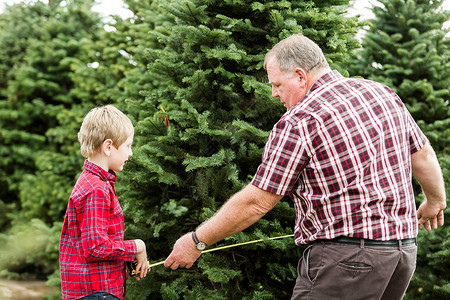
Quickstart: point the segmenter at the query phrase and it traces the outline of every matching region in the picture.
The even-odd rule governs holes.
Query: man
[[[279,42],[266,56],[264,62],[273,96],[279,99],[288,110],[274,127],[266,144],[262,161],[251,183],[230,198],[213,217],[199,226],[195,232],[186,234],[177,241],[172,252],[165,262],[166,268],[190,267],[200,255],[202,249],[250,226],[272,209],[285,194],[293,200],[296,212],[295,233],[295,244],[309,244],[298,264],[298,275],[292,299],[385,299],[402,299],[415,268],[417,248],[416,240],[418,224],[429,230],[443,224],[443,211],[446,207],[444,184],[439,164],[432,148],[397,95],[388,87],[372,81],[344,78],[336,71],[331,70],[320,48],[312,41],[301,35],[293,35]],[[411,179],[411,171],[422,187],[427,199],[416,212]]]

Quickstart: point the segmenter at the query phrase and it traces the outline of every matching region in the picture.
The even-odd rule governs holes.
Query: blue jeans
[[[120,299],[111,294],[104,292],[97,292],[95,293],[94,293],[79,299],[80,300],[118,300]]]

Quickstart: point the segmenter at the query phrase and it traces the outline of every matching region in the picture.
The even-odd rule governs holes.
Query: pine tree
[[[92,59],[86,51],[91,41],[96,41],[99,30],[100,17],[90,11],[93,1],[52,1],[48,4],[37,2],[28,4],[22,3],[8,7],[1,19],[0,39],[7,42],[9,54],[0,56],[0,64],[5,76],[0,83],[0,133],[2,138],[0,166],[2,182],[1,200],[7,203],[8,209],[0,237],[0,247],[4,247],[10,239],[7,235],[15,232],[15,227],[10,231],[5,231],[10,224],[22,229],[25,224],[51,235],[42,239],[48,238],[51,242],[35,244],[36,248],[25,255],[10,258],[9,262],[18,261],[15,265],[2,266],[3,269],[20,273],[33,269],[37,276],[49,274],[58,268],[58,241],[67,201],[76,178],[81,170],[83,160],[78,151],[77,132],[84,115],[95,103],[96,98],[80,94],[78,83],[89,84],[86,78],[77,80],[75,71],[83,67],[87,68]],[[23,253],[19,250],[9,249],[10,253]],[[16,40],[12,39],[16,34]]]
[[[29,44],[28,40],[32,40],[41,34],[41,30],[37,25],[41,19],[47,12],[47,7],[39,3],[32,7],[26,7],[22,3],[7,7],[0,20],[0,42],[3,49],[0,53],[0,137],[2,141],[0,145],[0,201],[1,205],[0,230],[9,227],[8,214],[18,207],[19,182],[23,175],[23,170],[34,170],[34,153],[40,149],[44,141],[43,137],[37,133],[33,126],[29,125],[35,109],[26,101],[19,105],[18,100],[23,99],[24,95],[22,91],[12,94],[7,91],[8,83],[16,77],[15,73],[25,62],[24,56]],[[28,140],[28,145],[24,146],[22,141]],[[22,132],[21,128],[26,128]]]
[[[359,46],[354,37],[357,27],[356,20],[343,17],[346,1],[268,1],[228,0],[153,1],[149,10],[141,12],[139,20],[145,19],[153,29],[147,37],[155,46],[146,49],[145,56],[137,58],[138,65],[145,58],[148,68],[142,76],[150,86],[141,92],[141,98],[129,99],[127,112],[137,121],[136,127],[134,155],[120,180],[127,183],[117,189],[124,207],[128,238],[141,238],[146,242],[151,262],[166,259],[176,239],[208,218],[233,194],[249,182],[260,162],[263,148],[271,128],[284,112],[284,108],[271,98],[271,93],[262,64],[265,53],[278,41],[294,33],[302,33],[319,43],[331,64],[345,61],[347,52]],[[191,269],[172,271],[160,266],[154,267],[147,279],[137,282],[129,281],[129,298],[168,299],[282,299],[290,297],[296,276],[296,267],[302,248],[295,246],[292,239],[283,239],[204,254]],[[292,233],[295,213],[291,203],[288,199],[282,201],[260,221],[243,232],[228,238],[222,244],[231,244]],[[127,1],[134,5],[138,1]]]
[[[13,59],[6,58],[1,64],[9,70],[0,92],[3,97],[0,102],[2,114],[0,128],[3,140],[0,163],[5,177],[8,181],[4,190],[9,192],[7,201],[18,199],[20,203],[15,202],[16,210],[22,210],[19,219],[29,219],[36,217],[44,220],[49,224],[56,220],[60,220],[66,207],[68,188],[73,185],[74,170],[79,170],[79,160],[66,159],[66,155],[76,140],[76,132],[73,124],[79,124],[79,119],[74,119],[74,115],[69,113],[72,107],[78,107],[83,101],[70,92],[73,88],[72,69],[76,64],[87,64],[83,48],[86,40],[95,39],[96,26],[100,19],[89,11],[93,1],[51,1],[49,5],[38,2],[27,5],[23,3],[12,6],[5,14],[7,24],[2,37],[9,38],[18,31],[22,32],[18,41],[11,41],[11,48],[18,52],[11,53]],[[27,20],[27,22],[11,22],[7,20]]]
[[[363,48],[354,59],[354,65],[351,70],[351,74],[382,82],[391,87],[401,98],[431,143],[437,154],[443,172],[447,196],[450,192],[449,180],[450,176],[450,156],[446,149],[450,141],[450,110],[449,106],[450,96],[450,41],[448,37],[449,29],[444,29],[443,24],[450,19],[450,12],[442,9],[442,1],[420,0],[380,0],[382,5],[373,9],[376,18],[372,21],[372,25],[362,41]],[[416,271],[409,288],[405,299],[444,299],[450,296],[449,282],[450,278],[446,270],[450,265],[450,255],[448,251],[449,229],[445,227],[433,232],[420,231],[418,239],[418,258]],[[417,206],[425,198],[420,192],[420,187],[416,182],[415,186]]]

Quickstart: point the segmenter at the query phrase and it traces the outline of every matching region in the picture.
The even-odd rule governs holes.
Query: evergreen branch
[[[194,13],[191,9],[188,3],[186,3],[186,5],[188,9],[191,14],[191,15],[194,19],[196,23],[194,24],[199,25],[200,23],[198,19],[197,19]]]
[[[152,120],[148,119],[147,121],[149,121],[152,126],[162,135],[164,135],[164,133],[159,129],[161,128],[159,128],[154,124]]]
[[[202,254],[205,253],[221,250],[234,247],[250,244],[256,243],[268,240],[273,240],[285,238],[294,236],[294,234],[289,234],[291,235],[286,235],[274,237],[266,239],[261,239],[235,244],[218,247],[202,251]],[[156,263],[150,264],[150,268],[158,265],[164,264],[165,261],[161,261]]]

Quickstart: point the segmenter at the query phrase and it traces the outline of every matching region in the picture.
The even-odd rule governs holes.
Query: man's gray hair
[[[293,72],[296,67],[300,67],[310,73],[323,68],[330,68],[320,47],[306,36],[299,34],[295,34],[280,41],[266,54],[264,62],[264,68],[266,68],[268,59],[275,57],[278,63],[280,70],[289,77],[293,75]]]

